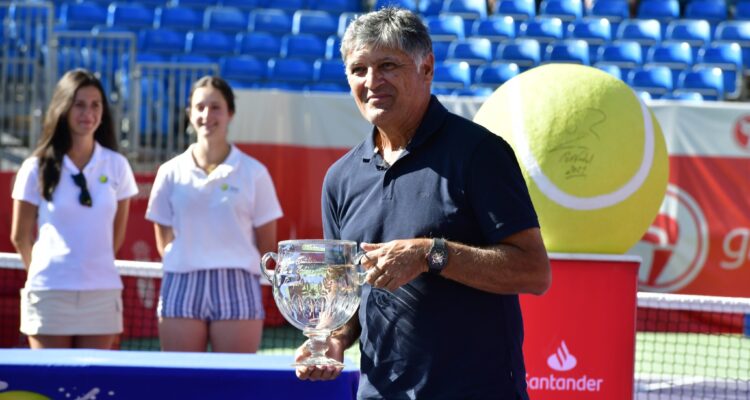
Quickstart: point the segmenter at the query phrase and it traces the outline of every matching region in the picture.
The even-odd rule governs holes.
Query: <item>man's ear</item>
[[[422,61],[422,72],[427,80],[431,82],[434,76],[434,68],[435,60],[434,55],[431,51]]]

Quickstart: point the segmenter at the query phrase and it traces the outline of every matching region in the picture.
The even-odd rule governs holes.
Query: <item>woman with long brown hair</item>
[[[135,179],[126,158],[117,152],[117,141],[112,118],[103,88],[96,76],[86,70],[76,69],[66,73],[57,84],[44,121],[42,135],[38,146],[18,171],[12,194],[14,200],[11,239],[28,273],[25,285],[21,292],[21,332],[27,335],[32,348],[110,348],[122,328],[122,282],[114,266],[115,254],[124,239],[130,198],[138,192]]]

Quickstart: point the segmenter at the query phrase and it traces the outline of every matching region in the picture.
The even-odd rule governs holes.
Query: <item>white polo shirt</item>
[[[208,175],[196,165],[192,156],[193,144],[182,154],[163,164],[158,170],[152,189],[146,214],[147,219],[159,224],[172,227],[175,239],[166,246],[162,262],[165,272],[186,272],[205,269],[226,268],[239,268],[247,270],[254,274],[260,274],[260,255],[255,242],[254,229],[283,216],[270,175],[263,164],[232,146],[228,158]]]
[[[123,287],[120,277],[114,266],[115,258],[113,244],[114,220],[118,201],[134,196],[138,191],[131,167],[124,156],[96,143],[92,157],[83,170],[92,200],[92,208],[79,204],[80,189],[75,184],[72,177],[80,172],[67,155],[63,159],[60,180],[53,193],[53,201],[49,202],[42,198],[38,176],[40,164],[35,156],[25,160],[17,174],[12,194],[12,199],[25,201],[38,207],[38,235],[32,249],[32,259],[25,287],[31,290],[100,290],[119,289]]]

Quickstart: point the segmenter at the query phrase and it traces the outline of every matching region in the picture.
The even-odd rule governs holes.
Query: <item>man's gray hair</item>
[[[342,39],[341,50],[342,59],[346,64],[346,59],[350,53],[363,47],[369,47],[373,49],[393,49],[402,51],[409,55],[415,62],[418,67],[424,58],[432,52],[432,42],[427,28],[417,14],[408,10],[391,7],[387,7],[357,17],[348,27]]]

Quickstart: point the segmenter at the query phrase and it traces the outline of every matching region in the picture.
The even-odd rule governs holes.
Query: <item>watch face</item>
[[[431,255],[431,263],[433,267],[442,267],[444,264],[446,260],[445,253],[442,249],[434,249]]]
[[[447,251],[444,240],[438,239],[434,240],[428,256],[428,262],[430,271],[434,273],[440,273],[445,267],[447,263]]]

